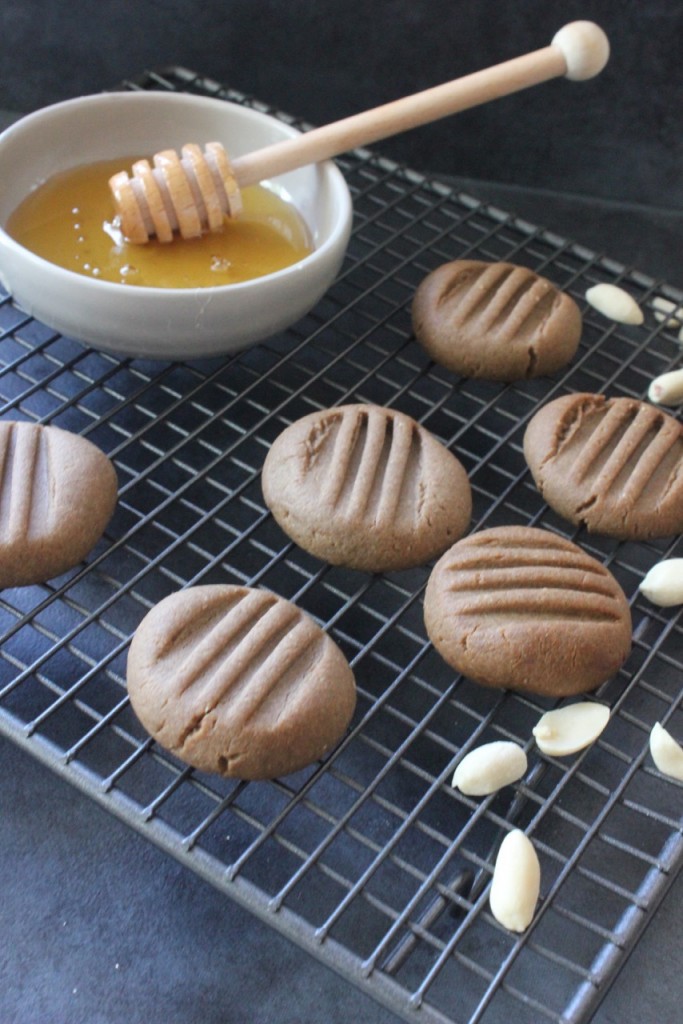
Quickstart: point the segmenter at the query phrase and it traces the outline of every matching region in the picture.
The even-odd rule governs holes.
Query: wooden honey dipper
[[[209,143],[203,151],[193,142],[182,147],[180,156],[172,149],[155,154],[152,167],[146,159],[134,162],[132,178],[123,170],[109,180],[124,238],[135,243],[146,243],[154,235],[162,242],[170,242],[177,234],[186,239],[222,229],[225,216],[236,217],[241,209],[240,189],[303,166],[330,159],[340,154],[560,76],[577,81],[592,78],[604,68],[609,56],[609,41],[601,28],[588,20],[569,23],[556,33],[549,46],[437,86],[326,125],[238,158],[231,163],[220,142]]]

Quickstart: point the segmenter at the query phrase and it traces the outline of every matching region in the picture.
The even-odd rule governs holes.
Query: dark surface
[[[683,9],[677,0],[533,0],[522,3],[485,3],[480,0],[438,0],[409,4],[396,0],[243,0],[191,2],[184,0],[92,3],[83,0],[7,0],[0,9],[3,58],[0,67],[0,108],[26,110],[99,89],[139,70],[181,63],[318,125],[548,45],[560,26],[577,18],[598,21],[611,39],[612,57],[601,76],[586,83],[552,82],[383,143],[384,151],[418,169],[614,199],[683,208],[683,136],[680,130],[680,98],[683,85]]]
[[[335,1024],[361,1020],[369,1024],[393,1024],[395,1017],[179,865],[4,739],[0,744],[0,876],[3,880],[2,943],[0,950],[0,1020],[5,1024],[116,1024]],[[464,181],[467,190],[607,253],[616,259],[680,286],[683,282],[683,259],[678,245],[682,216],[662,210],[583,201],[577,198]],[[594,1018],[595,1024],[641,1024],[645,1021],[672,1022],[679,1020],[683,986],[677,956],[683,880],[679,878]],[[537,1024],[531,1010],[528,1024]]]
[[[618,202],[568,193],[555,193],[542,189],[527,189],[498,182],[484,182],[441,175],[439,179],[498,206],[503,210],[514,213],[538,227],[544,227],[562,237],[576,241],[598,255],[613,259],[629,268],[634,268],[656,279],[683,289],[683,210],[659,206]]]

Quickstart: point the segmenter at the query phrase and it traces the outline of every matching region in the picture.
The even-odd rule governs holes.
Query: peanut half
[[[662,607],[669,607],[683,603],[683,558],[672,558],[663,560],[652,566],[639,585],[640,592],[653,603]]]
[[[656,320],[663,323],[666,327],[674,329],[679,328],[683,325],[683,311],[680,304],[661,296],[656,296],[653,298],[654,316]]]
[[[637,325],[642,324],[644,320],[644,315],[638,304],[632,296],[623,289],[615,285],[607,283],[600,283],[586,290],[585,297],[591,306],[608,318],[621,323]]]
[[[531,923],[539,897],[541,876],[539,859],[532,843],[522,830],[516,829],[508,833],[500,846],[495,864],[489,899],[491,910],[496,920],[510,931],[523,932]]]
[[[501,740],[484,744],[472,750],[458,763],[453,776],[452,785],[466,795],[475,796],[488,795],[520,779],[527,771],[527,757],[523,748],[514,742]]]
[[[677,405],[683,402],[683,368],[664,373],[653,380],[648,388],[648,397],[654,404]]]
[[[659,771],[666,775],[679,781],[683,781],[683,748],[660,723],[656,723],[653,727],[650,734],[650,751],[655,764]]]
[[[607,706],[591,701],[585,701],[568,705],[545,713],[532,731],[538,746],[542,752],[552,756],[567,756],[587,747],[598,738],[606,726],[610,716],[610,712]]]

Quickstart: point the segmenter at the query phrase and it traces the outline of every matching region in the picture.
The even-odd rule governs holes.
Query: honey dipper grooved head
[[[122,233],[128,242],[145,245],[155,235],[160,242],[171,242],[177,233],[184,239],[200,237],[203,233],[221,231],[225,217],[236,217],[241,211],[240,192],[225,150],[219,142],[209,142],[203,152],[198,145],[191,143],[183,145],[180,157],[175,150],[169,149],[154,154],[152,167],[147,160],[137,160],[132,167],[132,177],[124,170],[112,176],[109,183]]]

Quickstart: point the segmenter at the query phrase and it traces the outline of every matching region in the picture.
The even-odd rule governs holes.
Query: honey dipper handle
[[[599,73],[609,58],[609,43],[602,29],[588,20],[569,23],[557,32],[549,46],[440,85],[312,130],[299,136],[232,160],[233,172],[239,186],[244,187],[303,166],[325,160],[354,149],[552,79],[565,76],[573,80],[587,79]]]

